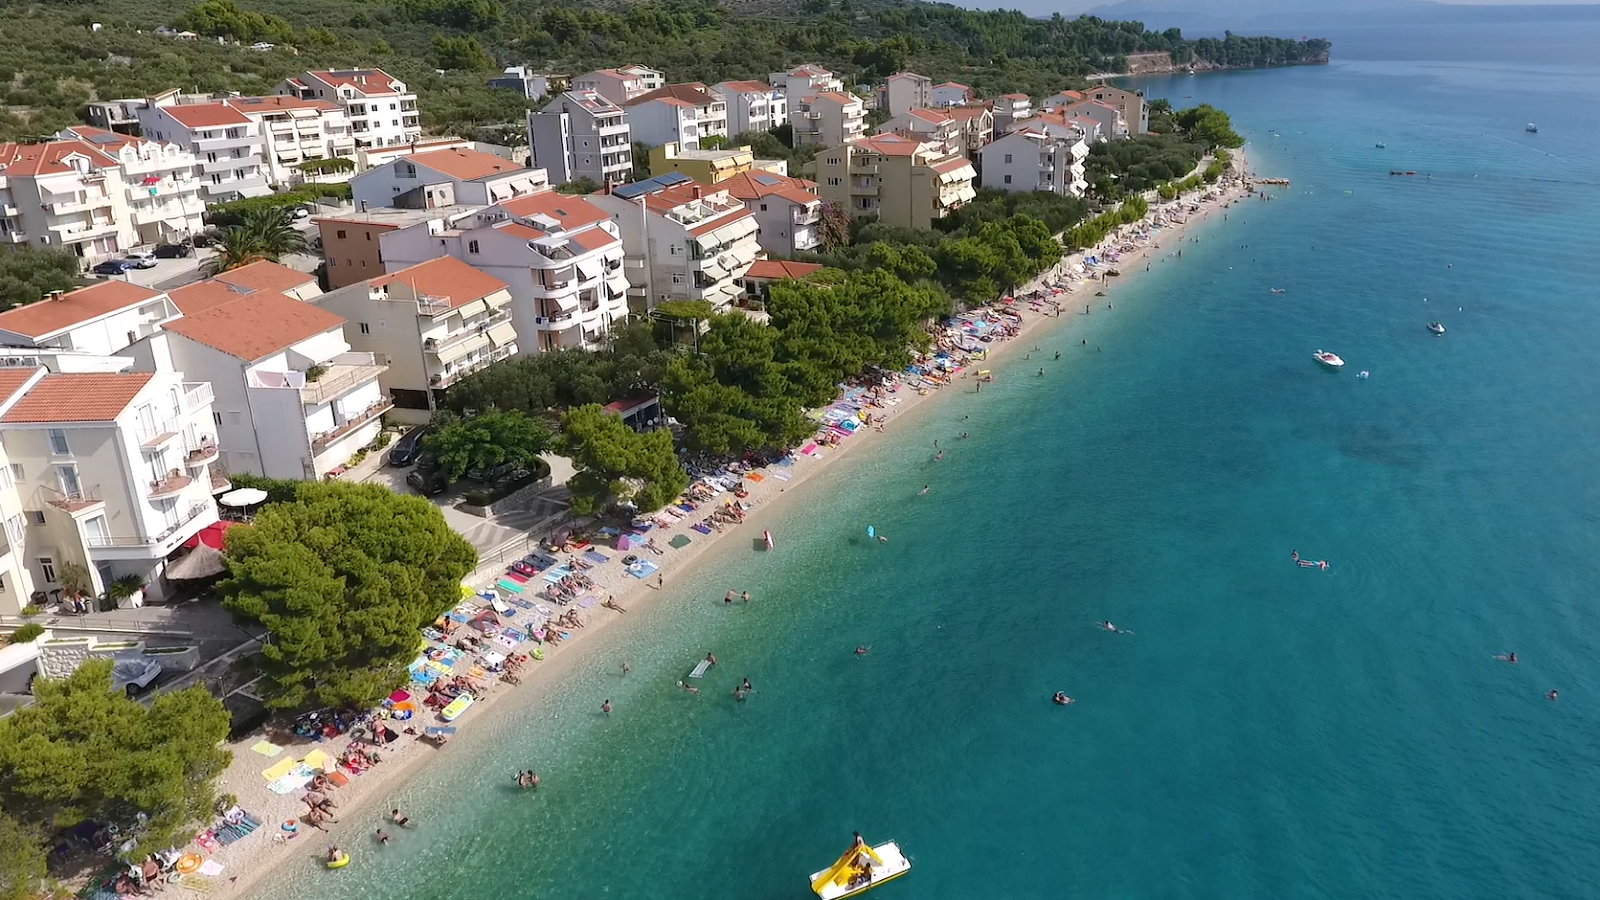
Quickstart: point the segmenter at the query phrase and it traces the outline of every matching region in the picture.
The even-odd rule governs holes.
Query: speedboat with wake
[[[1431,322],[1427,324],[1427,329],[1432,333],[1436,335],[1441,335],[1445,334],[1446,330],[1445,326],[1439,322]]]
[[[889,841],[873,847],[868,845],[857,835],[856,842],[830,867],[812,875],[810,880],[811,888],[821,900],[835,900],[856,896],[910,871],[911,864],[894,841]]]
[[[1338,355],[1328,351],[1319,350],[1314,352],[1314,359],[1319,363],[1331,369],[1337,370],[1343,367],[1345,363]]]

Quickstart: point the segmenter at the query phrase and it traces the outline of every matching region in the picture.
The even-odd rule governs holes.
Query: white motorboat
[[[1426,328],[1435,335],[1441,335],[1445,334],[1446,330],[1445,326],[1439,322],[1429,322]]]
[[[1538,133],[1538,128],[1536,124],[1531,122],[1527,124],[1525,130],[1529,133]]]
[[[1328,351],[1319,350],[1314,352],[1314,359],[1319,363],[1331,369],[1338,369],[1343,367],[1345,363],[1338,355]]]
[[[811,889],[823,900],[836,900],[856,896],[910,871],[911,864],[894,841],[889,841],[873,847],[861,842],[853,846],[828,868],[813,874],[810,880]]]

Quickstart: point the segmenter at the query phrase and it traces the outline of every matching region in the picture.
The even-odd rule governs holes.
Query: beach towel
[[[510,638],[503,634],[492,639],[492,643],[509,651],[515,650],[520,642]]]
[[[269,782],[273,782],[291,772],[298,763],[289,757],[278,762],[261,772],[262,777]]]
[[[772,473],[774,477],[782,481],[787,482],[792,479],[792,474],[786,471],[776,471]]]
[[[642,579],[646,578],[657,571],[659,566],[651,561],[643,559],[640,559],[628,567],[628,574],[634,577]]]
[[[545,572],[543,576],[544,580],[549,583],[554,584],[571,574],[570,567],[563,565],[551,569]]]
[[[458,730],[458,726],[429,726],[424,728],[424,733],[429,736],[450,736],[456,734]]]
[[[751,481],[759,483],[764,480],[765,476],[756,472],[751,472],[746,475],[746,478]]]
[[[520,585],[525,584],[528,580],[528,576],[512,571],[508,570],[504,577]]]
[[[535,608],[534,604],[530,601],[517,597],[513,597],[508,599],[511,604],[523,610],[531,610]]]
[[[270,742],[265,740],[260,740],[250,748],[254,752],[270,758],[276,756],[282,752],[283,748]]]
[[[314,773],[311,769],[302,765],[297,765],[294,769],[268,784],[267,789],[274,794],[282,796],[292,794],[311,781]]]
[[[816,443],[809,443],[800,450],[801,454],[810,456],[818,450]]]
[[[578,601],[578,606],[585,609],[593,607],[598,602],[597,598],[591,595],[586,595]]]
[[[179,888],[199,893],[208,894],[214,890],[214,883],[208,878],[195,874],[185,874],[175,876],[175,882]]]
[[[616,537],[620,532],[620,530],[611,526],[603,526],[598,529],[599,534]]]
[[[323,751],[319,749],[308,753],[301,763],[312,770],[325,771],[327,767],[328,755]]]
[[[690,528],[704,535],[710,535],[713,529],[702,523],[697,523]]]
[[[330,783],[337,787],[343,787],[348,785],[349,781],[348,776],[341,772],[335,771],[327,774]]]
[[[668,541],[669,546],[675,549],[680,549],[691,544],[691,539],[686,535],[677,535]]]
[[[598,565],[608,562],[611,558],[595,550],[588,550],[583,554],[583,558]]]
[[[517,583],[509,581],[505,579],[501,579],[496,582],[496,586],[513,594],[522,593],[523,587]]]
[[[224,870],[224,866],[214,860],[208,860],[202,864],[197,873],[202,876],[215,877],[221,874]]]

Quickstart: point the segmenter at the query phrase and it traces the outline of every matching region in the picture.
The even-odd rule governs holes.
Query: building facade
[[[719,183],[718,187],[726,190],[749,210],[755,218],[758,226],[757,240],[764,251],[786,257],[792,257],[799,253],[818,251],[821,246],[822,198],[816,194],[816,182],[764,172],[752,172]]]
[[[192,153],[173,143],[159,143],[87,126],[75,126],[58,133],[58,137],[78,141],[115,158],[120,169],[128,216],[134,232],[133,240],[137,245],[180,241],[204,230],[204,203],[200,195],[200,184],[193,174],[196,161]]]
[[[1140,135],[1148,133],[1148,107],[1141,92],[1127,91],[1104,84],[1096,84],[1083,92],[1088,100],[1108,105],[1118,110],[1131,135]]]
[[[762,253],[757,236],[758,225],[753,215],[722,186],[705,187],[676,172],[613,189],[610,193],[589,198],[617,223],[628,263],[623,268],[640,313],[665,300],[705,300],[717,308],[726,308],[736,300],[740,290],[736,282]]]
[[[352,196],[358,209],[386,206],[427,209],[464,204],[486,205],[548,189],[548,179],[544,170],[521,167],[502,157],[474,150],[449,149],[403,156],[351,178]]]
[[[627,117],[620,106],[594,91],[573,90],[560,94],[539,112],[530,112],[527,118],[531,166],[545,170],[551,183],[557,185],[586,177],[601,185],[623,183],[632,177],[632,134]]]
[[[878,108],[889,112],[891,116],[900,116],[914,109],[934,106],[933,83],[930,78],[911,72],[898,72],[889,76],[878,90]]]
[[[329,101],[343,108],[351,135],[358,146],[390,147],[408,145],[422,135],[416,94],[403,82],[380,69],[309,70],[295,78],[288,78],[277,87],[276,94],[307,100]]]
[[[932,144],[944,157],[965,152],[966,138],[963,127],[948,111],[925,108],[915,108],[905,113],[891,118],[876,129],[876,134],[898,134],[926,144]]]
[[[755,161],[750,146],[710,150],[680,149],[677,144],[671,142],[651,149],[649,160],[650,171],[653,176],[672,172],[680,172],[703,184],[714,184],[753,170]]]
[[[972,88],[966,85],[953,82],[946,82],[933,86],[931,94],[932,106],[938,108],[960,105],[972,102],[975,98]]]
[[[1088,153],[1088,143],[1075,135],[1062,136],[1053,134],[1041,125],[1023,126],[982,148],[982,187],[990,189],[1018,192],[1042,191],[1067,196],[1082,196],[1087,188],[1083,162]]]
[[[698,150],[700,139],[708,137],[728,137],[727,107],[723,101],[707,92],[702,84],[676,84],[664,86],[636,97],[624,103],[633,140],[653,146],[674,143],[684,150]]]
[[[1019,93],[1002,94],[990,102],[994,117],[994,133],[997,135],[1006,133],[1033,115],[1032,103],[1028,95]]]
[[[270,194],[273,185],[292,186],[304,181],[299,165],[309,160],[339,157],[354,160],[356,146],[344,108],[332,102],[283,96],[232,99],[203,103],[178,103],[172,92],[149,99],[137,109],[143,134],[160,142],[176,144],[196,156],[194,171],[206,203]]]
[[[934,146],[895,134],[873,136],[821,151],[816,158],[819,194],[826,200],[847,209],[855,216],[873,216],[884,222],[905,227],[926,228],[976,196],[973,181],[977,172],[963,156],[945,156]]]
[[[843,81],[833,73],[820,65],[807,63],[800,65],[788,71],[771,73],[768,80],[773,87],[783,92],[792,111],[796,102],[803,97],[826,92],[844,92]]]
[[[569,76],[534,73],[528,66],[509,66],[504,69],[502,74],[488,79],[486,83],[489,87],[516,91],[524,98],[530,100],[540,100],[554,93],[558,93],[567,89],[571,80]]]
[[[665,86],[663,73],[640,66],[631,65],[616,68],[595,70],[573,78],[571,89],[580,92],[594,92],[614,104],[620,106],[637,97]]]
[[[708,91],[726,104],[728,134],[735,136],[747,132],[764,132],[788,123],[788,102],[783,90],[759,81],[725,81],[711,87]]]
[[[791,122],[793,137],[796,146],[811,145],[830,147],[858,138],[865,134],[865,110],[861,99],[836,90],[801,97],[796,105],[791,98]]]
[[[976,159],[980,149],[995,137],[994,117],[992,111],[984,104],[974,104],[962,106],[952,106],[943,110],[955,121],[961,131],[963,147],[969,159]]]

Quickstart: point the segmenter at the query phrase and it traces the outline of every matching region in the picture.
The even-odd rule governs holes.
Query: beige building
[[[929,107],[934,105],[934,85],[930,78],[913,72],[899,72],[889,76],[876,92],[878,101],[877,108],[888,112],[893,116],[899,116],[913,109]]]
[[[986,105],[980,104],[953,106],[942,111],[952,117],[961,130],[963,147],[968,157],[974,160],[983,146],[993,140],[996,132],[994,114]]]
[[[1131,135],[1141,135],[1148,132],[1148,109],[1141,92],[1128,91],[1103,84],[1096,84],[1083,92],[1088,100],[1110,106],[1118,110]]]
[[[821,151],[816,158],[819,194],[826,200],[849,210],[853,216],[874,216],[888,224],[925,229],[977,195],[972,183],[977,172],[963,156],[942,154],[937,147],[895,134],[874,136]]]
[[[718,186],[743,203],[755,218],[758,225],[758,242],[763,250],[786,257],[794,257],[797,253],[816,251],[821,245],[822,198],[817,195],[815,183],[805,179],[793,178],[773,173],[756,171],[722,181]]]
[[[747,146],[712,150],[680,149],[678,144],[669,142],[651,149],[649,159],[650,175],[658,175],[674,171],[683,173],[701,184],[712,185],[751,171],[755,162],[751,148]]]
[[[791,99],[790,118],[795,145],[835,146],[862,136],[865,132],[865,108],[861,100],[855,96],[837,91],[828,91],[802,97],[796,102]]]
[[[934,146],[941,155],[948,156],[962,153],[965,148],[965,135],[962,125],[945,109],[915,108],[905,113],[895,116],[878,127],[875,134],[897,134]]]

